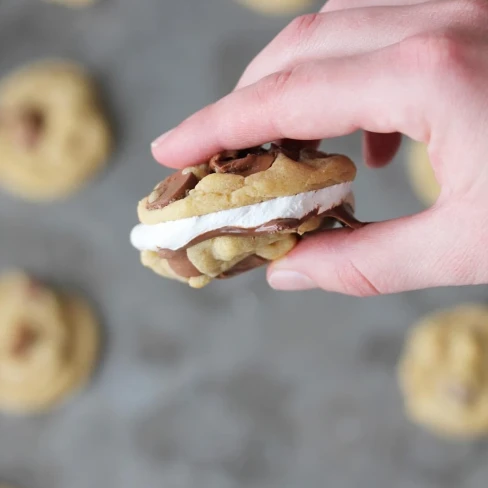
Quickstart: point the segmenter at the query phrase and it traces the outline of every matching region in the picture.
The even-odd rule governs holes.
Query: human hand
[[[488,2],[484,0],[331,0],[319,14],[301,16],[292,22],[248,67],[234,92],[193,115],[153,144],[153,154],[159,162],[175,167],[182,167],[202,161],[223,150],[243,148],[281,139],[316,140],[349,134],[359,129],[365,130],[365,160],[370,166],[379,167],[389,162],[399,147],[400,133],[428,144],[430,157],[442,190],[438,201],[432,208],[415,215],[369,225],[354,232],[343,229],[325,233],[304,240],[285,258],[269,266],[268,279],[273,288],[290,290],[314,288],[360,296],[389,293],[438,286],[488,283],[488,163]]]

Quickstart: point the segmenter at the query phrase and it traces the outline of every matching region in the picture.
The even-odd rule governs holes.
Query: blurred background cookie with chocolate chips
[[[488,434],[488,307],[484,305],[466,304],[452,309],[439,311],[422,319],[410,333],[399,369],[399,377],[405,398],[406,410],[413,420],[441,434],[458,437],[484,436]]]
[[[11,413],[20,414],[33,413],[50,409],[60,403],[89,380],[97,360],[99,345],[99,333],[98,324],[90,308],[84,300],[77,296],[59,294],[24,273],[13,272],[0,276],[0,409]]]
[[[407,169],[411,184],[417,196],[426,206],[430,206],[436,201],[440,194],[440,186],[436,178],[429,156],[427,145],[414,141],[409,141],[407,148]]]
[[[21,68],[7,76],[0,84],[0,186],[23,199],[36,201],[53,200],[65,197],[79,189],[105,165],[111,152],[112,143],[111,132],[92,79],[80,66],[66,61],[42,61]]]

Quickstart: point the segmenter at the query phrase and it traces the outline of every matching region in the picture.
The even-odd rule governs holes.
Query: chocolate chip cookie
[[[6,274],[0,278],[0,409],[14,413],[29,413],[48,409],[59,403],[88,380],[96,362],[99,341],[98,326],[89,306],[80,297],[59,295],[37,281],[21,272]]]
[[[481,305],[464,305],[453,309],[440,311],[421,320],[412,331],[406,345],[399,369],[399,380],[405,396],[406,409],[412,419],[440,433],[455,436],[475,436],[488,434],[488,307]]]
[[[436,201],[440,194],[440,186],[437,180],[429,158],[427,147],[425,144],[411,141],[409,145],[407,157],[408,157],[408,172],[412,186],[419,199],[426,205],[430,206]]]
[[[337,221],[354,229],[363,225],[353,217],[353,202],[351,187],[356,174],[355,164],[345,156],[328,154],[310,149],[291,149],[273,145],[268,149],[258,147],[218,154],[207,163],[176,172],[157,185],[151,193],[139,203],[138,213],[141,224],[134,228],[131,235],[132,244],[141,251],[142,263],[160,275],[185,282],[196,288],[203,287],[212,280],[232,277],[282,257],[292,250],[303,235],[330,227]]]
[[[75,191],[102,168],[107,160],[111,149],[111,137],[109,127],[100,105],[94,84],[87,74],[78,66],[71,63],[59,61],[44,61],[27,66],[9,75],[0,85],[0,186],[25,199],[37,201],[61,198]]]

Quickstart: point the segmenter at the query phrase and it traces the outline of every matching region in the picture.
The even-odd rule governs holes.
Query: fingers
[[[372,132],[364,132],[363,137],[363,157],[367,166],[374,168],[379,168],[384,166],[391,162],[400,147],[402,138],[401,134],[397,132],[389,134],[380,134]]]
[[[359,8],[377,6],[411,5],[425,3],[430,0],[328,0],[324,7],[322,8],[321,12],[330,12],[340,10],[345,10],[355,8]]]
[[[284,259],[273,264],[268,271],[268,280],[273,288],[287,290],[307,289],[319,287],[327,291],[359,296],[386,294],[437,286],[464,285],[482,283],[486,278],[488,267],[488,259],[480,248],[487,232],[479,228],[474,232],[456,232],[452,229],[466,228],[465,219],[458,213],[459,218],[438,208],[414,216],[367,226],[357,231],[339,230],[326,233],[305,240]]]
[[[153,146],[154,157],[160,162],[172,167],[182,167],[202,161],[225,149],[249,147],[280,139],[312,140],[346,135],[360,129],[382,133],[401,132],[417,140],[427,140],[428,128],[423,112],[432,98],[424,78],[426,70],[418,61],[423,58],[420,52],[426,44],[417,42],[413,45],[397,45],[365,55],[345,58],[335,58],[316,63],[301,65],[292,70],[271,75],[255,84],[232,93],[214,104],[207,107],[189,118]],[[417,110],[413,115],[412,106]]]
[[[298,64],[320,59],[353,55],[380,49],[430,29],[434,29],[443,22],[443,15],[431,16],[432,7],[428,6],[420,11],[408,5],[381,7],[373,7],[350,9],[346,11],[335,11],[328,13],[305,15],[297,18],[272,41],[250,64],[237,84],[237,88],[247,86],[272,73],[294,67]]]

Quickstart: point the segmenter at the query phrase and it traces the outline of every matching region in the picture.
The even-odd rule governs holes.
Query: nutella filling
[[[173,251],[173,253],[170,257],[166,257],[169,266],[178,276],[186,278],[196,277],[201,276],[202,273],[196,268],[188,257],[186,250],[181,250],[177,251]],[[159,254],[162,258],[161,254]]]
[[[357,220],[354,216],[351,208],[347,204],[343,204],[319,214],[312,212],[300,219],[286,218],[273,220],[254,228],[230,227],[224,227],[201,234],[189,242],[181,249],[185,249],[209,239],[225,236],[253,236],[280,233],[292,233],[297,232],[298,228],[305,222],[311,218],[319,216],[324,219],[323,224],[330,226],[330,219],[340,222],[344,226],[353,229],[358,229],[364,226],[365,224]]]
[[[222,279],[231,278],[239,275],[246,272],[264,265],[268,263],[266,259],[256,255],[251,255],[246,258],[238,263],[230,269],[220,274],[216,279]]]
[[[331,226],[331,222],[338,222],[345,227],[353,229],[358,229],[366,225],[355,218],[351,207],[345,203],[318,215],[313,212],[300,219],[277,219],[266,223],[258,227],[254,228],[226,227],[202,234],[191,241],[185,246],[175,251],[168,249],[160,249],[157,254],[162,258],[167,260],[170,267],[180,276],[186,278],[200,276],[201,274],[189,259],[186,250],[192,246],[209,239],[225,236],[253,236],[280,233],[296,233],[299,227],[310,218],[319,217],[323,218],[322,225],[316,230],[322,230]],[[268,261],[255,255],[248,257],[217,277],[219,279],[233,277],[267,263]]]

